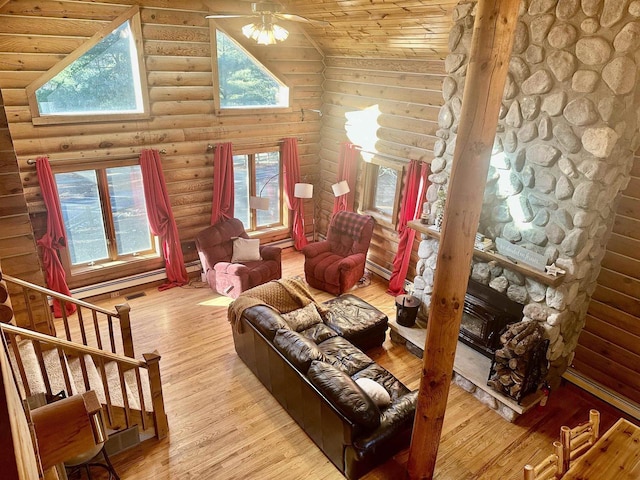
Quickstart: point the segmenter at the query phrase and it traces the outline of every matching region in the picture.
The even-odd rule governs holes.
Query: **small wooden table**
[[[583,456],[577,459],[565,475],[562,480],[640,480],[640,428],[625,419],[619,419]]]

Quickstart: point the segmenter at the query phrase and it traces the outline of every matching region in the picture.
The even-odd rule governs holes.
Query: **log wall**
[[[320,155],[323,168],[321,206],[320,230],[326,232],[334,197],[330,187],[337,180],[337,169],[341,142],[349,141],[374,154],[381,161],[407,163],[413,158],[431,163],[438,124],[438,113],[443,102],[441,85],[444,73],[444,63],[438,60],[396,59],[367,59],[334,56],[326,58],[323,113],[323,123]],[[368,257],[370,261],[386,270],[391,270],[399,239],[393,227],[377,221]],[[363,164],[360,159],[356,203],[362,192]],[[416,252],[410,268],[415,268],[417,257]],[[408,278],[412,279],[414,274],[410,270]]]
[[[168,2],[163,0],[121,1],[98,3],[87,1],[59,2],[43,0],[36,5],[26,0],[13,0],[0,9],[0,87],[5,99],[8,121],[17,156],[20,173],[14,172],[12,179],[17,188],[22,186],[37,238],[42,233],[44,209],[34,167],[26,162],[39,155],[48,154],[54,169],[57,161],[99,159],[124,155],[136,156],[143,148],[165,149],[163,166],[169,194],[187,262],[196,258],[193,237],[209,224],[212,198],[213,152],[207,149],[208,144],[231,141],[236,149],[275,145],[284,137],[298,137],[302,175],[317,173],[320,117],[302,110],[321,108],[323,56],[297,27],[293,26],[286,44],[277,48],[253,45],[237,35],[244,20],[219,22],[219,26],[242,43],[256,58],[286,81],[290,87],[291,108],[284,112],[259,114],[215,114],[210,37],[214,35],[213,22],[204,18],[209,9],[198,1]],[[33,125],[25,91],[26,86],[88,39],[102,26],[115,18],[133,4],[140,6],[151,116],[146,120],[111,122],[97,121],[76,125]],[[289,237],[288,232],[281,232],[263,239],[267,241]],[[102,274],[98,280],[108,280],[112,275]],[[131,274],[120,269],[113,276]],[[29,264],[37,264],[37,257],[33,254]],[[7,254],[0,246],[0,257]],[[309,232],[311,227],[309,203]]]
[[[640,365],[640,157],[636,156],[632,170],[630,183],[620,198],[614,221],[613,230],[608,242],[596,288],[589,306],[585,326],[580,336],[574,363],[574,367],[580,372],[618,393],[640,404],[640,379],[638,375],[638,365]]]
[[[2,257],[2,270],[5,274],[43,285],[44,279],[40,265],[37,249],[20,178],[16,156],[10,134],[6,117],[2,92],[0,92],[0,257]],[[12,298],[11,302],[15,318],[15,322],[18,326],[29,327],[30,323],[26,309],[26,302],[20,289],[9,285],[8,290]],[[50,333],[47,308],[43,303],[41,296],[37,295],[29,299],[33,308],[33,317],[37,330],[46,333]]]

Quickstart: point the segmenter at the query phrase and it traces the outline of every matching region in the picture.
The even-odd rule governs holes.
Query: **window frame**
[[[162,263],[162,257],[158,237],[153,234],[149,227],[152,249],[118,256],[115,228],[111,203],[109,199],[109,189],[106,170],[121,167],[139,166],[139,162],[135,160],[125,161],[117,160],[110,161],[86,163],[53,167],[54,178],[56,174],[95,170],[102,216],[104,224],[109,258],[93,262],[73,265],[71,259],[68,242],[60,251],[60,255],[65,271],[71,278],[70,286],[79,283],[80,279],[97,271],[102,271],[106,268],[121,268],[125,265],[148,263],[151,267]]]
[[[393,228],[397,226],[403,187],[405,164],[400,162],[388,160],[375,156],[363,163],[363,186],[360,197],[360,213],[367,214],[373,216],[377,222]],[[398,177],[391,215],[387,214],[379,209],[375,207],[375,199],[379,167],[391,168],[397,172]]]
[[[279,187],[280,196],[279,201],[280,223],[275,223],[258,227],[257,224],[257,210],[248,206],[250,227],[246,228],[246,233],[251,237],[258,237],[276,231],[287,230],[289,224],[286,205],[284,187],[283,164],[280,146],[267,146],[256,148],[240,148],[233,152],[234,156],[246,155],[248,158],[248,196],[257,196],[259,192],[256,185],[256,172],[255,159],[257,155],[265,153],[278,153],[279,157],[279,176],[277,179]]]
[[[86,123],[100,121],[114,121],[146,119],[150,117],[150,106],[143,47],[140,10],[138,6],[133,6],[97,32],[93,36],[38,78],[26,87],[26,91],[33,125],[45,125],[79,123]],[[140,87],[141,91],[143,112],[130,113],[98,113],[94,112],[90,114],[41,114],[36,96],[36,91],[73,63],[97,44],[127,21],[129,21],[136,49]]]
[[[212,81],[214,108],[216,116],[235,115],[250,115],[276,113],[285,113],[293,111],[292,103],[293,93],[293,88],[282,74],[273,65],[268,65],[257,59],[256,55],[252,52],[253,48],[247,44],[239,41],[238,38],[231,34],[216,22],[212,20],[210,30],[212,61],[212,73],[213,77]],[[287,106],[268,106],[262,107],[258,106],[242,107],[222,107],[220,99],[220,82],[218,65],[217,44],[217,33],[218,29],[232,41],[258,66],[271,76],[278,82],[288,89]]]

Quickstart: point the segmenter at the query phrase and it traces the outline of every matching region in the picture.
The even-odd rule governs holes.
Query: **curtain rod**
[[[392,160],[404,163],[406,163],[410,162],[410,159],[408,159],[391,155],[379,152],[375,152],[363,149],[360,147],[356,145],[355,148],[362,153],[378,156]]]
[[[135,159],[139,158],[139,154],[135,155],[125,154],[120,155],[108,156],[107,160],[120,160]],[[61,159],[57,159],[53,162],[74,162],[84,160],[88,160],[84,158],[79,159],[77,158],[63,158]],[[35,165],[37,160],[33,159],[28,159],[27,162],[28,165]],[[167,153],[166,149],[162,149],[158,152],[163,155]]]
[[[270,142],[254,143],[235,143],[231,142],[233,146],[241,147],[260,146],[261,146],[266,144]],[[216,149],[217,144],[208,144],[207,147],[207,151],[212,151]],[[302,137],[297,137],[296,140],[300,142],[304,140],[304,138]],[[276,142],[279,143],[283,143],[285,139],[281,139]],[[227,143],[225,142],[220,142],[223,143]]]

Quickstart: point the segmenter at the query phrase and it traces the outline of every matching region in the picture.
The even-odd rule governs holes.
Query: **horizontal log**
[[[192,57],[210,57],[211,53],[211,49],[209,43],[180,42],[181,43],[173,42],[153,41],[149,40],[144,42],[144,56],[153,55],[183,56]]]
[[[45,12],[48,17],[67,18],[77,18],[89,20],[99,20],[110,21],[126,11],[127,5],[106,4],[87,2],[59,2],[48,0],[41,1],[37,0],[22,0],[19,2],[12,2],[4,8],[3,12],[11,15],[33,17],[41,17]]]
[[[387,87],[368,85],[363,85],[353,82],[340,82],[327,80],[324,85],[325,91],[329,93],[338,93],[370,98],[385,98],[387,101],[392,100],[426,105],[439,106],[443,103],[442,92],[431,92],[424,90],[407,88]]]
[[[574,368],[600,383],[610,388],[614,391],[627,397],[637,402],[640,402],[640,385],[638,385],[638,377],[636,369],[624,368],[609,361],[608,357],[600,355],[579,345],[575,349]]]
[[[640,280],[630,277],[614,271],[602,268],[598,277],[598,284],[604,287],[610,288],[630,297],[640,299]]]
[[[640,251],[635,252],[637,258],[633,258],[618,254],[607,250],[602,261],[602,267],[610,271],[612,271],[640,280]]]
[[[399,73],[394,71],[384,72],[377,71],[373,72],[364,71],[352,68],[327,68],[325,71],[325,77],[330,80],[350,82],[360,82],[365,84],[391,86],[432,90],[441,92],[444,75],[432,75],[421,73],[411,73],[405,72]]]
[[[326,60],[327,67],[356,69],[359,70],[367,70],[414,73],[421,74],[434,74],[445,75],[444,62],[437,60],[427,60],[374,58],[362,58],[330,56]]]
[[[636,317],[640,317],[640,299],[638,298],[631,297],[612,289],[601,285],[598,285],[592,296],[592,300],[596,300],[609,306]]]
[[[632,354],[636,357],[640,356],[640,335],[635,334],[640,330],[640,326],[631,331],[626,331],[616,327],[605,321],[587,314],[586,319],[585,326],[580,335],[579,343],[591,350],[598,351],[599,348],[602,353],[606,353],[611,346],[612,355],[614,349],[621,349]],[[634,365],[633,360],[638,364],[639,359],[624,357],[624,352],[618,352],[621,357],[616,361],[621,364],[629,366]],[[601,346],[596,347],[597,342],[601,342]]]

